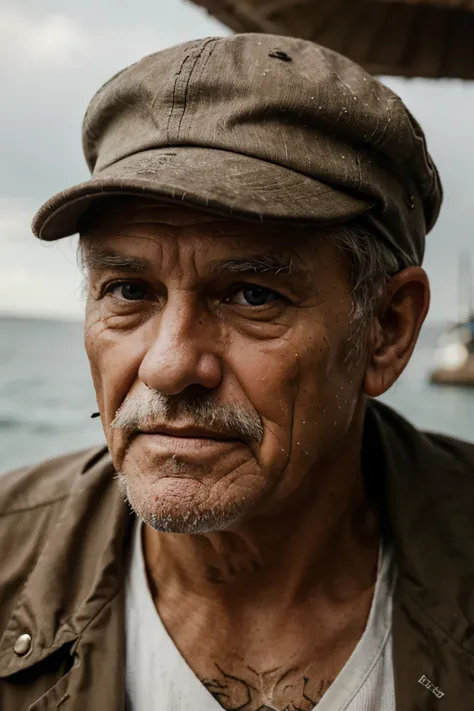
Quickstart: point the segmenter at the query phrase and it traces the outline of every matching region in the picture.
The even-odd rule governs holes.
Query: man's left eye
[[[280,294],[264,287],[254,285],[250,285],[242,288],[233,295],[231,301],[239,305],[250,306],[262,306],[282,298]]]
[[[133,301],[144,300],[147,296],[147,291],[146,287],[138,283],[132,282],[124,282],[111,287],[110,293],[116,297],[128,301]]]

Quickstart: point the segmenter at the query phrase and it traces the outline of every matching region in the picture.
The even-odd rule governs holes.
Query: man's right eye
[[[121,282],[119,283],[111,284],[108,288],[106,293],[107,293],[118,299],[126,301],[137,301],[146,299],[148,292],[147,288],[142,284],[135,282]]]

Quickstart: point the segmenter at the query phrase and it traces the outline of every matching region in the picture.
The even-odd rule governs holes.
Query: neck
[[[201,535],[160,533],[145,525],[144,552],[153,594],[158,590],[170,599],[203,600],[229,614],[240,608],[271,604],[280,609],[288,609],[311,597],[320,596],[335,603],[348,601],[374,585],[379,543],[379,529],[376,514],[366,498],[360,462],[360,438],[353,445],[346,448],[343,456],[307,478],[308,482],[318,482],[298,492],[282,511],[274,515],[257,518],[236,529]]]

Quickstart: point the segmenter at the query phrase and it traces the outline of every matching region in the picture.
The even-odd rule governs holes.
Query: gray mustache
[[[228,434],[259,443],[262,441],[264,433],[263,426],[258,414],[249,411],[237,403],[231,403],[223,405],[217,404],[209,398],[196,398],[187,400],[165,395],[147,388],[147,390],[126,399],[118,410],[112,423],[112,428],[132,431],[150,428],[156,426],[177,423],[189,426],[204,427],[222,434]]]

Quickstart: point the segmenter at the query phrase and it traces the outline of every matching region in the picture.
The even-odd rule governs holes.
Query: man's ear
[[[376,397],[387,391],[399,377],[409,361],[428,310],[430,301],[430,289],[427,275],[421,267],[410,267],[395,275],[388,284],[381,299],[378,311],[374,318],[368,344],[366,367],[364,381],[364,390],[369,397]]]

